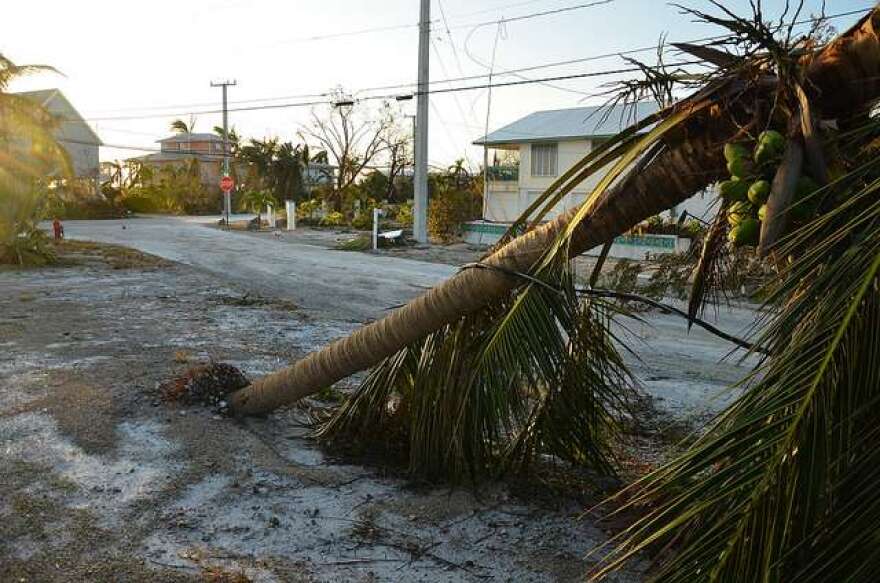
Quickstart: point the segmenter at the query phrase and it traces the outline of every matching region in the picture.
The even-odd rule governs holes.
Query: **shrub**
[[[44,213],[46,193],[41,184],[29,179],[20,179],[9,174],[0,173],[0,198],[3,202],[0,206],[0,263],[22,265],[42,265],[53,262],[55,256],[46,236],[38,227],[38,222]]]
[[[340,212],[335,211],[329,213],[320,220],[320,225],[325,226],[341,226],[345,224],[345,218],[344,214]]]
[[[430,236],[443,242],[450,242],[461,236],[461,223],[479,218],[481,211],[481,196],[473,191],[441,190],[433,196],[428,209],[428,232]]]
[[[311,199],[296,203],[296,214],[297,220],[305,224],[313,223],[315,219],[315,213],[321,208],[321,201],[317,199]]]
[[[399,205],[394,216],[394,220],[398,223],[405,226],[413,224],[413,201],[408,201]]]
[[[63,219],[113,219],[124,215],[126,210],[123,206],[114,203],[108,200],[93,197],[85,200],[63,200],[59,198],[52,199],[48,206],[47,216]]]
[[[365,230],[372,229],[373,217],[373,209],[371,207],[365,211],[362,210],[355,215],[351,222],[351,226],[356,229]]]
[[[136,213],[155,213],[159,211],[158,206],[153,199],[143,195],[137,194],[124,197],[121,201],[122,206],[127,210]]]
[[[41,266],[54,263],[57,258],[49,239],[42,231],[35,227],[32,227],[10,239],[0,242],[0,264],[27,266]]]

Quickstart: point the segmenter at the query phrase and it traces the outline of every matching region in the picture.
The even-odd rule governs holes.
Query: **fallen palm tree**
[[[231,403],[239,413],[260,413],[290,403],[359,370],[375,366],[367,380],[321,429],[321,438],[405,442],[413,472],[452,475],[528,464],[538,452],[614,471],[609,438],[627,404],[627,376],[606,324],[615,307],[594,298],[578,300],[568,259],[608,241],[645,218],[670,207],[716,181],[726,179],[724,202],[706,240],[696,273],[690,313],[696,314],[723,274],[724,256],[731,245],[753,247],[778,266],[778,280],[768,291],[772,315],[756,341],[764,356],[759,374],[742,381],[743,395],[711,424],[701,438],[683,454],[627,489],[620,500],[647,508],[646,515],[616,539],[617,546],[595,575],[602,576],[642,551],[662,548],[653,576],[662,581],[814,581],[867,580],[880,564],[872,535],[880,528],[880,508],[873,493],[880,483],[877,429],[880,419],[880,157],[880,124],[871,114],[880,92],[880,10],[870,10],[856,25],[827,44],[817,41],[817,27],[796,39],[793,22],[767,25],[758,1],[753,18],[739,18],[715,2],[723,17],[697,14],[732,31],[719,47],[680,47],[717,65],[697,92],[617,136],[562,176],[514,227],[528,230],[492,255],[388,316],[233,395]],[[585,205],[543,225],[537,223],[574,185],[612,163]]]

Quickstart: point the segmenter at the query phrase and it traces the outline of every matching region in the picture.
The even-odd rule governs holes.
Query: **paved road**
[[[361,321],[381,316],[387,308],[404,302],[457,271],[453,266],[353,252],[336,251],[312,245],[278,241],[210,228],[201,223],[212,222],[210,218],[163,217],[100,221],[65,221],[65,235],[70,238],[120,244],[208,271],[252,290],[290,299],[303,309],[341,320]]]
[[[206,218],[169,218],[163,217],[112,221],[67,221],[64,228],[69,237],[124,245],[205,270],[248,289],[293,300],[301,308],[327,320],[362,321],[379,317],[390,307],[404,302],[457,271],[453,266],[364,253],[337,251],[320,246],[223,231],[205,226]],[[651,312],[642,315],[644,323],[625,322],[630,333],[621,333],[640,358],[624,353],[625,358],[641,385],[671,410],[682,414],[716,412],[732,395],[722,395],[722,390],[745,376],[748,367],[728,357],[732,346],[697,327],[688,332],[685,322],[676,317]],[[755,313],[748,308],[721,309],[716,323],[733,334],[743,334],[753,321]]]

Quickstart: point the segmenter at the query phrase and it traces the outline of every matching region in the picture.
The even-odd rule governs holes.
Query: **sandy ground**
[[[0,272],[0,552],[0,581],[235,581],[210,577],[213,569],[259,581],[576,581],[591,566],[586,554],[607,536],[581,513],[602,495],[594,491],[562,494],[507,482],[472,490],[414,485],[386,470],[330,458],[310,441],[297,411],[283,411],[264,419],[228,420],[206,409],[169,406],[157,400],[157,386],[193,364],[211,359],[233,363],[253,378],[284,365],[405,301],[450,274],[472,249],[424,250],[421,259],[330,250],[332,233],[303,231],[301,239],[219,231],[191,219],[150,219],[68,222],[65,229],[71,237],[124,244],[179,263],[113,253],[101,258],[93,253],[73,267]],[[726,356],[731,346],[672,317],[649,313],[640,321],[623,322],[620,331],[638,354],[626,357],[640,384],[680,420],[706,416],[726,402],[717,394],[747,370]],[[755,317],[748,308],[721,312],[723,328],[740,333]],[[624,573],[620,580],[640,580],[637,573]]]
[[[498,484],[474,490],[413,485],[380,469],[331,460],[308,439],[296,411],[284,411],[263,419],[229,420],[206,409],[171,406],[157,400],[156,386],[196,362],[212,359],[233,363],[252,377],[267,372],[351,330],[354,324],[344,318],[318,317],[282,298],[256,295],[263,286],[243,286],[208,271],[156,260],[117,262],[91,257],[72,267],[0,272],[0,501],[0,581],[244,581],[231,576],[239,573],[254,581],[577,581],[590,566],[585,554],[606,536],[580,513],[595,499],[553,495],[520,497],[514,484]],[[620,580],[638,580],[631,572]]]

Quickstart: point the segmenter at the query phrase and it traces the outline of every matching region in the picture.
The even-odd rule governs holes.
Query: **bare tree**
[[[413,163],[409,146],[410,140],[408,136],[405,132],[401,132],[399,127],[395,122],[389,128],[386,135],[383,139],[385,143],[385,147],[388,169],[388,181],[386,193],[386,199],[391,200],[395,199],[396,187],[396,179],[402,175],[405,168]]]
[[[390,105],[385,103],[375,116],[366,117],[356,109],[352,99],[346,96],[340,89],[334,95],[332,107],[324,116],[313,110],[310,124],[301,130],[300,135],[306,141],[317,142],[337,168],[334,187],[334,198],[333,202],[335,210],[341,210],[343,191],[354,183],[364,170],[383,153],[389,150],[389,131],[394,125],[394,116]]]

